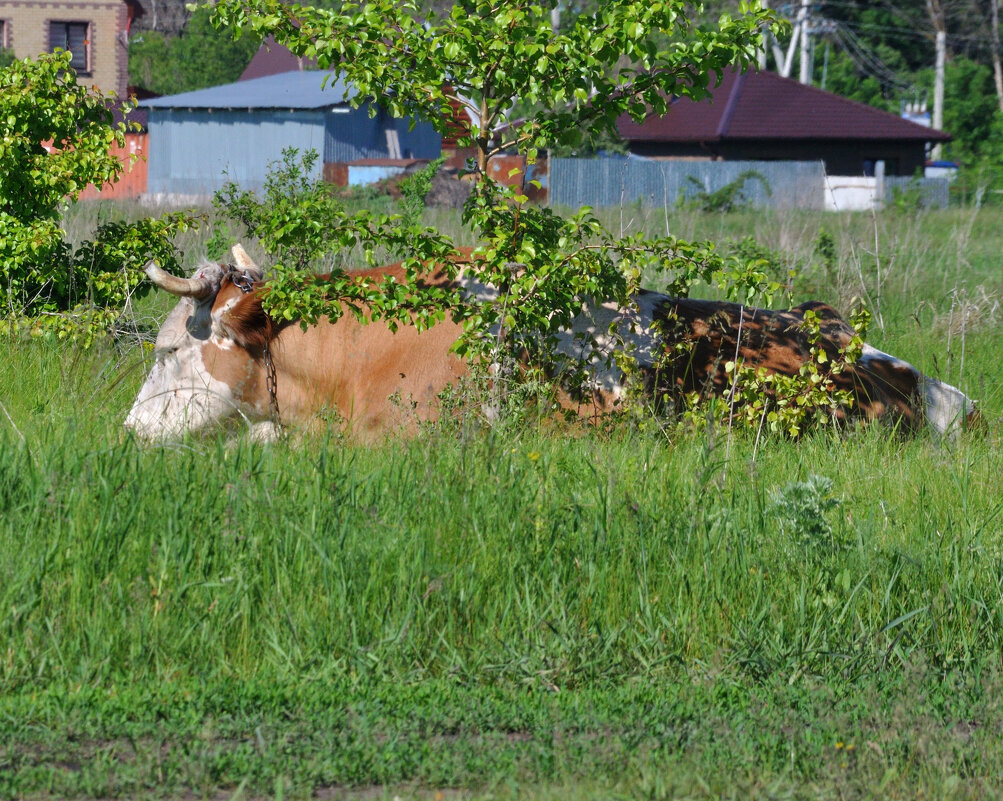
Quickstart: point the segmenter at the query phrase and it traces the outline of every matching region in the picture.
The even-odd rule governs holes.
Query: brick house
[[[115,91],[120,97],[126,97],[128,82],[128,36],[132,21],[144,12],[138,0],[0,0],[0,47],[11,48],[17,58],[33,57],[59,47],[73,53],[72,63],[81,84],[95,86],[105,92]]]

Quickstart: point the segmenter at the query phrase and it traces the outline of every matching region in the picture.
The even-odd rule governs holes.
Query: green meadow
[[[639,416],[607,430],[563,430],[515,417],[486,428],[471,414],[374,447],[355,446],[332,432],[262,446],[229,434],[144,447],[123,434],[121,423],[150,363],[147,342],[171,304],[165,297],[145,298],[120,336],[86,351],[64,344],[6,337],[0,358],[0,798],[345,799],[997,798],[1003,791],[1003,212],[995,208],[843,215],[768,211],[717,215],[627,207],[608,214],[613,229],[665,232],[759,254],[793,303],[819,298],[845,310],[862,297],[875,315],[867,341],[964,390],[979,402],[984,424],[957,436],[907,435],[881,425],[815,432],[797,441],[744,429],[692,428]],[[70,232],[139,208],[90,205],[71,210]],[[207,231],[182,243],[192,264],[206,252]],[[429,222],[447,229],[458,220],[429,212]]]

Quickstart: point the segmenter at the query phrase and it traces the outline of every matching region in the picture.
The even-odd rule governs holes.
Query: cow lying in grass
[[[259,293],[262,272],[238,246],[234,251],[236,266],[205,264],[189,279],[171,276],[150,262],[146,273],[159,288],[182,298],[163,324],[156,343],[156,361],[125,421],[126,428],[149,440],[203,430],[232,418],[242,419],[268,437],[275,422],[305,424],[326,410],[343,419],[354,436],[367,438],[438,417],[440,393],[463,378],[468,365],[449,350],[461,333],[460,325],[448,319],[422,332],[404,325],[394,333],[381,323],[364,325],[350,314],[306,328],[270,318],[263,310]],[[805,331],[805,313],[810,310],[819,321],[817,346],[832,361],[856,333],[830,306],[812,302],[783,311],[767,311],[729,303],[677,298],[642,290],[626,310],[611,304],[585,306],[571,328],[558,336],[556,356],[587,366],[587,380],[574,392],[561,392],[561,405],[591,416],[615,409],[625,390],[625,376],[609,356],[615,348],[627,348],[653,396],[694,392],[727,396],[735,381],[725,367],[730,360],[784,375],[794,375],[811,356],[812,345]],[[956,388],[926,376],[906,362],[865,345],[858,360],[830,379],[853,398],[834,412],[841,419],[885,420],[912,430],[928,424],[941,433],[960,426],[977,414],[974,403]],[[360,278],[379,279],[389,274],[403,281],[404,271],[397,265],[359,272]],[[431,272],[426,281],[445,285],[449,280],[443,272]]]

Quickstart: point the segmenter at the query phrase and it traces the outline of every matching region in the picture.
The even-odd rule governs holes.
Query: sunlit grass
[[[322,787],[400,787],[406,796],[452,786],[499,798],[717,797],[732,794],[805,797],[870,793],[980,797],[999,769],[999,669],[1003,648],[1002,329],[990,303],[1002,294],[999,211],[908,216],[680,215],[677,234],[723,240],[752,234],[796,263],[795,302],[850,296],[855,281],[876,292],[877,268],[860,250],[878,224],[880,250],[889,256],[881,297],[885,328],[872,330],[870,341],[964,387],[983,406],[985,427],[954,438],[907,436],[880,426],[814,434],[797,442],[740,431],[695,431],[635,421],[612,431],[563,432],[514,419],[489,430],[446,423],[409,440],[362,448],[320,433],[265,447],[221,436],[150,447],[131,441],[120,425],[145,372],[144,351],[130,339],[85,352],[54,343],[5,338],[0,372],[0,796],[52,797],[233,792],[243,779],[252,794],[307,796]],[[827,291],[811,246],[822,224],[839,235],[842,276]],[[950,317],[959,286],[985,288],[989,303],[962,333]],[[152,327],[169,305],[155,296],[141,309]]]

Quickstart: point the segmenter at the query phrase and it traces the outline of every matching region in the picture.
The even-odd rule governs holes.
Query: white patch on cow
[[[975,403],[956,387],[923,375],[920,384],[920,390],[923,396],[924,410],[929,424],[940,433],[958,430],[976,409]]]
[[[922,375],[919,370],[909,363],[887,353],[881,351],[865,343],[862,348],[861,356],[858,361],[866,367],[869,363],[877,361],[899,368],[909,370],[919,379]]]
[[[214,309],[211,314],[211,329],[212,333],[211,342],[224,350],[229,350],[235,344],[231,338],[230,332],[223,323],[223,319],[227,312],[240,301],[240,296],[234,296],[229,299],[218,309]]]
[[[158,334],[155,347],[157,352],[164,352],[176,349],[190,343],[193,334],[188,330],[188,325],[195,312],[195,302],[190,298],[181,298],[166,318]]]
[[[929,425],[939,433],[945,433],[958,429],[963,423],[976,409],[976,403],[955,387],[922,374],[915,366],[866,344],[864,344],[859,362],[866,367],[869,363],[878,361],[900,368],[909,370],[915,375],[922,400],[924,413]]]
[[[223,351],[227,351],[236,346],[232,339],[226,337],[218,336],[214,334],[209,341],[218,348]]]
[[[643,291],[635,297],[636,305],[624,308],[610,301],[599,305],[589,302],[583,303],[581,312],[573,318],[570,329],[563,329],[556,334],[556,353],[567,358],[570,366],[586,368],[589,376],[587,389],[602,393],[613,401],[619,400],[624,390],[624,373],[613,359],[614,353],[629,353],[639,366],[651,366],[658,360],[655,351],[662,339],[652,329],[655,313],[668,296],[659,293]],[[462,287],[465,299],[474,302],[493,302],[497,300],[497,290],[462,272],[457,279]]]
[[[456,282],[460,286],[463,298],[468,302],[494,302],[498,296],[498,292],[497,288],[479,281],[472,272],[466,269],[461,269],[457,275]]]
[[[275,422],[271,421],[264,421],[253,424],[248,435],[250,441],[260,443],[270,443],[279,441],[281,437],[281,430]]]
[[[609,302],[600,305],[584,304],[582,312],[573,319],[571,328],[560,331],[557,336],[557,351],[588,370],[590,389],[607,395],[614,402],[623,394],[624,374],[613,358],[615,353],[628,353],[639,366],[649,366],[655,363],[657,356],[654,349],[661,340],[652,329],[654,315],[665,296],[650,291],[637,295],[635,306],[625,307]]]
[[[124,423],[125,427],[144,439],[162,439],[205,428],[241,411],[240,406],[230,386],[214,378],[204,364],[201,344],[185,347],[162,354],[152,369]]]

